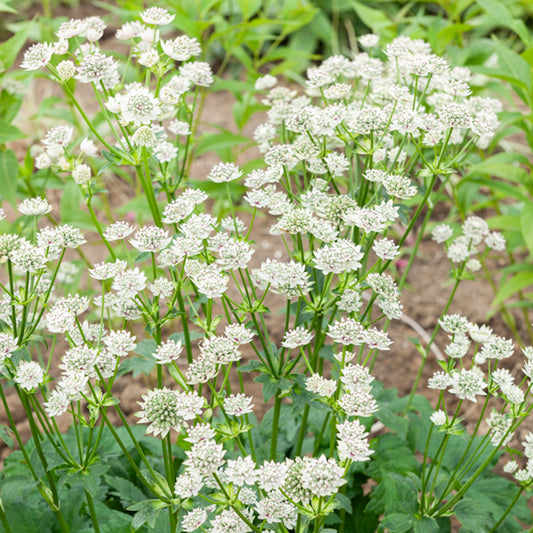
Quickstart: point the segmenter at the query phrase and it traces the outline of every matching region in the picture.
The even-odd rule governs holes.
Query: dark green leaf
[[[413,524],[413,533],[439,533],[439,526],[436,520],[430,517],[424,516],[422,517],[416,517]]]
[[[158,500],[151,499],[142,501],[127,508],[128,511],[137,511],[131,523],[132,527],[136,529],[139,528],[146,523],[152,528],[154,527],[158,516],[161,511],[166,505],[165,503]]]
[[[413,516],[405,514],[399,513],[393,513],[385,516],[384,520],[380,523],[379,531],[383,531],[387,528],[390,533],[404,533],[411,530],[413,523]]]
[[[476,533],[484,533],[489,531],[494,522],[492,514],[482,505],[478,501],[471,499],[462,499],[454,508],[454,513],[456,517],[467,530]]]

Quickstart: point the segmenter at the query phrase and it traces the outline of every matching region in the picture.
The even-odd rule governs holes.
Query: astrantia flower
[[[489,235],[489,230],[488,225],[486,221],[480,217],[474,216],[470,216],[466,218],[466,219],[462,227],[463,235],[468,239],[475,245],[479,244],[485,236]]]
[[[157,252],[163,249],[170,243],[171,239],[169,236],[168,231],[162,229],[156,226],[146,226],[139,229],[135,234],[134,238],[129,239],[129,242],[138,250],[142,252]]]
[[[339,300],[337,305],[339,309],[348,313],[354,313],[358,312],[361,308],[362,304],[362,300],[361,295],[358,291],[350,289],[346,289],[342,294]]]
[[[365,48],[371,48],[375,46],[379,43],[379,35],[373,34],[367,34],[360,36],[358,39],[360,44]]]
[[[48,401],[44,403],[46,412],[49,417],[54,417],[59,416],[66,412],[70,405],[71,400],[68,394],[65,390],[60,387],[56,387],[48,396]]]
[[[271,524],[279,523],[283,523],[284,527],[292,530],[295,527],[298,515],[298,511],[296,507],[282,496],[279,492],[271,492],[266,496],[263,497],[254,505],[259,518]]]
[[[369,391],[363,389],[361,390],[350,391],[342,395],[339,401],[339,405],[347,416],[367,417],[371,415],[379,409],[378,405],[375,399]]]
[[[274,461],[266,461],[259,469],[258,473],[259,477],[258,484],[261,489],[267,491],[273,491],[281,487],[284,483],[287,475],[288,467],[288,463],[278,463]]]
[[[336,342],[346,345],[359,345],[364,343],[364,328],[361,323],[351,318],[341,318],[341,320],[333,322],[328,328],[327,335]]]
[[[452,383],[452,378],[447,374],[440,371],[435,373],[428,381],[428,388],[442,390],[444,390],[449,387]]]
[[[23,201],[18,207],[18,211],[25,215],[30,216],[41,216],[48,213],[52,211],[52,206],[46,199],[39,197],[34,198],[28,198]]]
[[[202,355],[218,364],[224,365],[234,361],[238,361],[242,356],[237,344],[231,339],[227,337],[217,336],[211,336],[203,341],[200,345],[200,350]]]
[[[154,354],[153,354],[159,364],[165,364],[170,363],[178,359],[183,349],[183,347],[180,341],[175,341],[170,339],[158,346]]]
[[[164,438],[172,428],[179,433],[182,431],[184,422],[181,415],[180,398],[178,394],[174,391],[165,387],[161,389],[155,389],[142,396],[143,401],[138,403],[143,409],[134,415],[140,417],[139,423],[149,424],[146,433],[153,433],[155,437],[160,434]]]
[[[303,488],[310,491],[314,495],[320,497],[327,497],[331,496],[337,492],[339,487],[346,483],[346,479],[344,479],[344,468],[338,465],[334,458],[328,459],[323,455],[318,458],[308,457],[303,457],[304,465],[301,478]]]
[[[157,141],[156,135],[153,128],[148,126],[142,126],[133,133],[131,140],[135,146],[148,147],[154,146]]]
[[[70,141],[72,137],[73,131],[73,127],[67,126],[56,126],[49,130],[46,135],[44,141],[43,139],[43,144],[49,147],[54,146],[65,147]]]
[[[254,85],[256,90],[260,91],[263,90],[269,89],[273,87],[277,84],[277,78],[269,74],[265,75],[266,76],[261,77],[256,80]]]
[[[80,59],[80,63],[77,67],[77,72],[76,79],[83,83],[93,83],[112,79],[115,77],[118,70],[118,65],[111,56],[108,56],[96,50],[95,50],[90,53],[85,55]]]
[[[255,333],[247,328],[244,324],[240,324],[234,323],[226,326],[225,331],[225,336],[237,344],[245,344],[250,342],[255,335]]]
[[[304,264],[291,261],[288,263],[279,262],[275,260],[268,259],[261,265],[260,269],[253,269],[252,274],[254,279],[261,289],[266,289],[269,285],[271,291],[275,293],[284,295],[288,299],[298,296],[302,293],[308,293],[310,286],[309,275],[306,271]]]
[[[205,508],[195,508],[183,516],[180,526],[181,530],[187,532],[192,532],[194,531],[204,524],[207,519],[207,512]]]
[[[487,394],[484,390],[487,386],[483,379],[483,376],[475,370],[468,370],[463,368],[460,372],[458,371],[452,373],[452,385],[448,392],[458,395],[459,398],[477,402],[476,396]]]
[[[174,285],[172,281],[165,278],[160,277],[155,279],[153,283],[149,284],[148,288],[152,294],[156,297],[163,298],[169,298],[173,294],[174,290]]]
[[[162,141],[157,143],[154,147],[154,156],[160,163],[164,163],[169,162],[176,158],[178,153],[178,148],[171,143],[166,141]]]
[[[242,174],[238,167],[233,163],[219,163],[213,167],[207,176],[207,178],[216,183],[229,182],[238,179]]]
[[[0,364],[7,358],[11,357],[12,352],[14,352],[17,348],[17,339],[11,335],[6,333],[0,333]]]
[[[11,259],[14,267],[19,271],[34,274],[44,269],[48,260],[45,250],[29,243],[25,243],[12,252]]]
[[[202,478],[198,473],[189,469],[177,477],[174,488],[174,493],[177,497],[186,499],[196,497],[204,485]]]
[[[84,374],[88,378],[96,378],[96,372],[94,368],[98,355],[97,350],[81,344],[70,349],[65,353],[59,366],[64,372],[66,374],[74,374],[80,372]]]
[[[501,251],[499,252],[505,251],[506,247],[506,242],[505,237],[501,234],[497,232],[491,232],[485,236],[485,244],[490,248],[496,251]]]
[[[439,410],[434,412],[433,412],[431,416],[430,417],[431,422],[435,425],[437,426],[441,426],[445,424],[447,420],[447,418],[446,414],[443,410]]]
[[[512,356],[514,352],[513,340],[493,335],[482,345],[479,356],[484,359],[494,359],[499,360],[508,358]]]
[[[325,245],[315,251],[313,257],[315,266],[325,274],[332,273],[338,274],[353,271],[361,267],[360,259],[365,255],[361,252],[361,246],[357,245],[350,241],[343,239],[339,240],[327,245]]]
[[[236,486],[252,485],[257,481],[256,464],[250,456],[245,456],[244,458],[239,457],[235,460],[228,460],[225,467],[223,474],[224,479],[232,483]]]
[[[218,269],[215,264],[205,265],[197,272],[193,275],[189,275],[192,281],[200,293],[204,294],[208,299],[219,298],[226,291],[229,280],[229,276]]]
[[[213,82],[213,77],[210,65],[205,62],[191,62],[181,65],[179,69],[180,76],[188,80],[193,84],[206,87],[211,85]]]
[[[467,332],[470,328],[470,324],[467,318],[463,316],[456,314],[451,315],[445,315],[440,318],[438,322],[442,329],[447,332],[451,334],[462,334]]]
[[[91,169],[88,165],[84,164],[79,164],[72,170],[72,175],[73,179],[76,184],[81,185],[85,184],[90,181],[92,173]]]
[[[123,297],[130,298],[142,290],[146,287],[146,275],[136,267],[133,269],[128,269],[122,270],[116,273],[113,280],[112,289],[116,291]]]
[[[347,460],[356,461],[366,461],[370,459],[370,455],[375,451],[370,450],[367,438],[368,434],[365,430],[365,427],[357,420],[351,422],[347,421],[337,425],[337,435],[338,443],[337,448],[339,460],[343,461]]]
[[[119,221],[107,227],[104,233],[104,238],[110,242],[123,239],[127,237],[132,234],[135,230],[134,226],[124,221]]]
[[[23,61],[20,66],[26,70],[36,70],[47,65],[51,59],[54,52],[53,44],[49,43],[36,43],[25,51]]]
[[[161,41],[161,48],[167,56],[176,61],[185,61],[194,56],[201,54],[201,47],[199,42],[195,39],[184,35],[182,35],[173,40]]]
[[[225,463],[224,456],[226,452],[221,444],[217,444],[214,440],[203,440],[193,444],[190,450],[186,451],[187,459],[183,462],[189,469],[201,477],[205,477],[209,476],[218,470]]]
[[[123,122],[127,124],[132,123],[137,126],[150,123],[158,118],[161,112],[159,100],[154,96],[148,88],[138,83],[133,83],[126,86],[125,92],[109,98],[106,106],[111,112],[119,114]]]
[[[432,234],[432,238],[438,243],[443,243],[447,240],[453,235],[453,231],[451,227],[445,224],[440,224],[433,229]]]
[[[105,336],[104,340],[104,344],[112,354],[118,357],[124,357],[131,351],[135,349],[136,345],[136,338],[130,332],[123,330],[117,331],[110,331],[108,335]]]
[[[167,10],[159,7],[151,7],[140,13],[141,18],[145,24],[158,25],[166,25],[170,23],[176,17]]]
[[[253,412],[254,405],[250,403],[254,400],[252,397],[247,397],[243,394],[239,394],[235,395],[232,394],[224,399],[224,407],[226,414],[234,416],[242,416],[245,414]]]
[[[291,349],[295,348],[309,344],[314,336],[314,333],[303,327],[298,327],[291,330],[286,331],[285,333],[283,342],[281,343],[283,347]]]
[[[385,238],[379,240],[375,240],[372,248],[378,257],[384,260],[392,260],[396,258],[399,253],[399,246],[392,240]]]
[[[85,243],[86,241],[80,229],[67,224],[57,227],[58,234],[61,240],[62,247],[74,249],[77,248]]]
[[[89,274],[92,278],[97,280],[102,281],[106,279],[111,279],[120,271],[126,269],[126,262],[118,261],[114,263],[103,263],[95,264],[93,268],[89,270]]]
[[[215,435],[215,431],[210,425],[201,423],[194,426],[188,428],[188,435],[185,440],[192,443],[196,443],[208,439],[214,439]]]

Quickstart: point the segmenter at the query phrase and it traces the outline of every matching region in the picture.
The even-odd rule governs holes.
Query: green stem
[[[275,398],[274,411],[273,418],[271,440],[270,459],[272,461],[276,460],[277,450],[277,446],[279,427],[279,422],[281,410],[281,400],[279,390],[276,393]]]
[[[113,249],[110,244],[104,236],[102,228],[97,218],[91,203],[92,195],[89,195],[86,202],[92,221],[102,241],[108,250],[113,260],[116,261],[116,256]]]
[[[89,492],[86,490],[84,490],[88,507],[95,533],[100,533],[100,529],[92,497]]]

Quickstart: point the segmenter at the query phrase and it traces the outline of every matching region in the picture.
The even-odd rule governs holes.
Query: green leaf
[[[13,432],[12,431],[9,427],[2,425],[0,425],[0,440],[2,440],[9,448],[13,448],[13,439],[11,436]]]
[[[13,36],[1,44],[0,45],[0,60],[3,64],[3,68],[7,70],[11,68],[24,44],[25,44],[29,31],[31,23],[25,23],[19,31],[15,32]],[[7,5],[3,2],[0,2],[0,11],[2,11],[1,6]]]
[[[26,137],[26,135],[18,128],[3,121],[0,121],[0,144],[3,144]]]
[[[143,524],[147,523],[152,528],[154,528],[157,518],[162,509],[167,506],[165,503],[159,500],[155,500],[151,499],[142,501],[127,508],[128,511],[137,511],[134,516],[131,524],[134,529],[140,528]]]
[[[518,292],[532,285],[533,285],[533,272],[522,272],[517,274],[500,286],[500,288],[491,305],[496,306],[500,304],[508,298],[514,295]]]
[[[370,7],[356,0],[351,0],[351,4],[354,10],[365,25],[369,27],[373,32],[382,35],[386,37],[386,34],[391,32],[386,32],[385,30],[391,27],[392,23],[383,10]]]
[[[203,134],[195,148],[195,154],[198,155],[211,151],[222,157],[221,154],[227,150],[245,144],[252,144],[249,138],[226,131],[219,133]]]
[[[74,224],[81,229],[94,230],[93,223],[89,214],[81,208],[85,203],[83,196],[78,185],[72,180],[68,180],[65,185],[62,193],[59,207],[60,211],[61,223]]]
[[[0,189],[2,198],[8,202],[14,207],[16,207],[16,199],[17,183],[19,172],[19,167],[17,158],[14,151],[12,149],[0,152]]]
[[[498,23],[498,26],[503,26],[509,28],[517,34],[526,46],[528,46],[531,40],[527,28],[522,20],[515,17],[506,5],[506,3],[500,0],[476,0],[476,3],[492,18]]]
[[[8,2],[5,2],[0,0],[0,11],[2,12],[17,13],[17,10],[12,7]]]
[[[116,495],[124,506],[136,504],[134,503],[145,500],[146,496],[140,488],[127,479],[122,477],[110,476],[105,476],[105,479],[108,485],[111,489],[110,493]]]
[[[413,516],[401,513],[392,513],[394,514],[387,515],[381,523],[378,531],[383,531],[387,528],[390,533],[404,533],[411,530],[413,523]]]
[[[439,526],[437,522],[434,518],[424,516],[422,517],[416,517],[414,521],[413,528],[414,533],[439,533]]]
[[[465,529],[474,533],[485,533],[489,531],[494,521],[492,514],[478,502],[472,499],[462,499],[454,508],[454,513],[457,518],[465,528]]]
[[[143,339],[138,343],[134,349],[134,352],[143,357],[150,357],[157,350],[157,346],[156,342],[152,339]]]
[[[533,253],[533,203],[526,203],[523,208],[520,217],[520,223],[522,235],[525,243],[530,253]]]
[[[532,86],[531,65],[523,58],[499,40],[494,39],[495,44],[495,48],[499,58],[499,65],[503,74],[513,80],[512,84],[524,87],[528,93],[524,95],[522,91],[516,91],[525,103],[530,104]]]

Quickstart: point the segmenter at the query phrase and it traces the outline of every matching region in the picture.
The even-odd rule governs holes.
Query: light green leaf
[[[499,0],[476,0],[476,2],[489,16],[497,22],[499,26],[504,26],[514,31],[520,38],[527,47],[531,41],[531,39],[527,28],[522,20],[514,17],[504,1]]]
[[[0,144],[3,144],[26,137],[26,135],[18,128],[3,121],[0,121]]]
[[[17,13],[17,10],[15,9],[10,5],[6,2],[0,0],[0,11],[2,12]]]
[[[16,207],[16,201],[17,181],[19,173],[19,167],[17,158],[14,151],[12,149],[0,152],[0,189],[2,198],[10,203],[14,207]]]
[[[533,203],[526,203],[523,208],[522,212],[520,216],[520,224],[522,235],[524,239],[525,243],[528,248],[529,252],[533,254]]]
[[[523,272],[516,275],[502,285],[492,303],[493,306],[499,305],[508,298],[520,291],[528,287],[533,285],[533,272]]]

